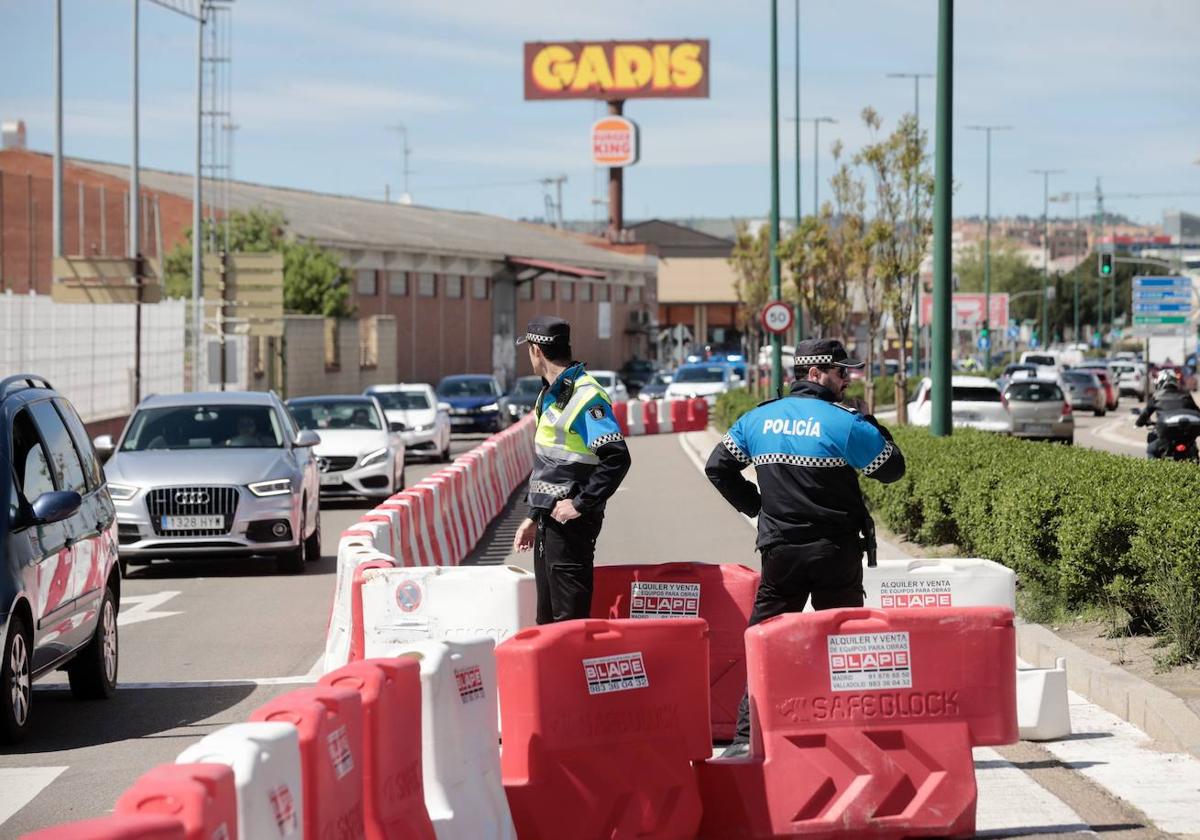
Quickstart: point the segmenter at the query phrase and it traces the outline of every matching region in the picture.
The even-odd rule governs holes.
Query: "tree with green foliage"
[[[874,216],[868,228],[867,241],[871,256],[871,273],[878,285],[883,307],[891,317],[899,338],[899,364],[896,380],[897,421],[905,424],[907,363],[906,352],[920,265],[927,251],[932,231],[933,174],[926,165],[925,133],[920,131],[914,115],[905,115],[889,136],[879,138],[882,120],[872,107],[862,111],[862,118],[873,140],[856,155],[856,162],[866,166],[874,178]],[[873,393],[867,400],[873,409]]]
[[[286,219],[281,212],[258,207],[246,211],[234,211],[211,225],[206,219],[202,226],[202,234],[216,243],[218,247],[235,253],[281,251],[284,259],[284,306],[286,312],[345,318],[352,313],[349,305],[350,285],[348,272],[342,268],[335,254],[309,241],[292,239],[286,237]],[[168,297],[190,297],[192,285],[192,232],[190,228],[185,232],[187,240],[177,245],[164,259],[164,290]]]
[[[991,291],[1007,293],[1011,296],[1021,292],[1035,292],[1042,288],[1043,278],[1041,270],[1033,266],[1022,256],[1013,242],[1006,240],[993,240],[991,247]],[[958,291],[980,293],[984,291],[984,250],[982,242],[963,247],[956,255],[954,272],[959,278]],[[1034,319],[1038,317],[1040,296],[1035,293],[1025,295],[1010,303],[1010,319]]]
[[[739,329],[747,336],[749,363],[747,369],[752,378],[756,376],[760,334],[757,318],[769,298],[770,286],[770,256],[769,231],[766,225],[761,225],[755,235],[744,222],[737,226],[734,246],[728,261],[734,273],[734,289],[738,303],[737,320]]]

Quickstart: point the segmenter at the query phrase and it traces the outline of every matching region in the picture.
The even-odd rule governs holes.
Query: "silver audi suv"
[[[315,433],[299,429],[278,397],[270,392],[196,393],[147,397],[138,406],[115,445],[110,436],[100,436],[93,441],[100,456],[111,455],[104,468],[117,513],[119,553],[122,566],[148,563],[155,558],[203,558],[229,556],[274,555],[280,572],[303,573],[306,563],[321,559],[318,467],[312,449],[321,441]]]

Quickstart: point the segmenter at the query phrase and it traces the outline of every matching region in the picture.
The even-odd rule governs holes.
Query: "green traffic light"
[[[1110,275],[1112,271],[1111,265],[1107,264],[1102,266],[1102,274],[1106,275]]]

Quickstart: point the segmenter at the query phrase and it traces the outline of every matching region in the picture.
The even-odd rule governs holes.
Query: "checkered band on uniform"
[[[571,488],[570,485],[558,485],[541,481],[531,481],[529,487],[530,494],[543,495],[558,499],[565,498],[570,495]]]
[[[846,459],[834,457],[819,457],[774,453],[755,456],[751,462],[756,466],[779,464],[791,466],[823,468],[847,467]]]
[[[834,360],[832,354],[822,355],[798,356],[794,358],[794,365],[799,366],[803,366],[826,365],[833,364]]]
[[[553,344],[557,340],[553,337],[527,332],[524,339],[528,342],[542,344]]]
[[[722,439],[722,443],[725,447],[733,456],[737,461],[743,464],[750,464],[752,459],[740,448],[730,435],[726,434]]]
[[[895,447],[891,442],[886,442],[884,449],[862,470],[863,474],[868,476],[883,466],[893,452]]]
[[[622,435],[618,433],[611,433],[596,437],[589,445],[589,449],[595,453],[598,449],[607,444],[623,441],[624,439]]]

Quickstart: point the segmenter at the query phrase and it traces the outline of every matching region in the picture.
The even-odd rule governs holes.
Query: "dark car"
[[[542,388],[542,379],[538,376],[524,376],[517,379],[511,391],[506,395],[505,404],[510,421],[516,421],[533,410],[536,399]]]
[[[647,360],[633,358],[626,362],[618,372],[620,379],[624,382],[629,393],[633,396],[650,381],[656,370],[654,364]]]
[[[504,426],[505,420],[502,410],[503,394],[495,376],[483,374],[450,375],[442,379],[437,386],[437,397],[451,406],[450,415],[452,431],[461,433],[474,432],[497,432]]]
[[[73,694],[82,699],[110,698],[116,689],[118,662],[117,616],[121,585],[115,511],[98,458],[73,407],[41,377],[26,374],[0,380],[0,496],[6,512],[0,520],[0,615],[4,644],[0,666],[0,741],[13,744],[24,736],[29,728],[33,681],[57,669],[66,669]]]
[[[672,373],[665,371],[657,371],[647,383],[640,390],[637,398],[642,401],[656,400],[665,398],[666,391],[672,379]]]

